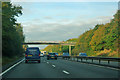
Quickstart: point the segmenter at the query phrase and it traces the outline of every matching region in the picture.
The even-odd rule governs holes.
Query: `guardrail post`
[[[74,56],[73,58],[73,62],[75,60]]]
[[[93,60],[92,58],[92,62],[93,64]]]
[[[108,64],[110,64],[110,61],[108,59]]]
[[[82,63],[82,59],[81,57],[81,61]]]
[[[86,61],[87,63],[87,58]]]
[[[78,59],[77,57],[77,61],[78,63]]]
[[[68,57],[68,60],[70,60],[70,57]]]
[[[99,65],[101,61],[99,58]]]

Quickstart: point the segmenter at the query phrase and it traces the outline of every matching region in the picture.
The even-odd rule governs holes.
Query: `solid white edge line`
[[[70,73],[64,70],[63,69],[63,73],[67,74],[71,74]]]
[[[1,76],[13,68],[17,65],[24,61],[24,59],[22,59],[22,60],[10,67],[6,70],[4,72],[0,73],[0,77]]]

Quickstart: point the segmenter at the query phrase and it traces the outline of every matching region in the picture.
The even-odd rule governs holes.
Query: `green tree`
[[[12,56],[21,55],[22,51],[23,51],[21,42],[25,41],[24,40],[24,38],[22,28],[20,24],[16,23],[17,19],[15,18],[20,16],[21,14],[22,16],[22,7],[20,6],[15,6],[11,4],[13,3],[7,2],[2,2],[2,50],[3,56],[7,56],[12,57]]]

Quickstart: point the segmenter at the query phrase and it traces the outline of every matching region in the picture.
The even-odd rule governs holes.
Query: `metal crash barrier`
[[[73,61],[86,63],[95,64],[106,66],[117,68],[120,68],[120,58],[116,58],[104,57],[95,57],[81,56],[59,56],[57,57],[62,57],[62,59],[69,60]]]

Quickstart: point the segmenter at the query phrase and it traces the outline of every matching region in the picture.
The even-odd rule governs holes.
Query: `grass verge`
[[[15,56],[11,58],[9,57],[2,57],[2,66],[3,66],[10,63],[19,59],[23,57],[24,56]]]

